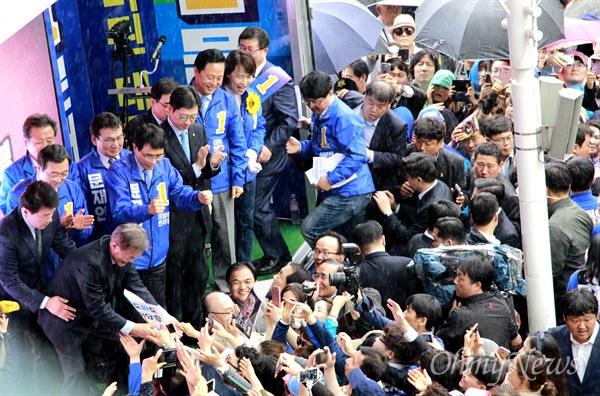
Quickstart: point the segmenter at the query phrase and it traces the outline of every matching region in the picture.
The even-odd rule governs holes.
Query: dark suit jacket
[[[375,152],[373,163],[369,163],[369,167],[371,171],[376,190],[388,190],[392,187],[400,184],[400,171],[402,167],[402,158],[406,155],[407,135],[408,125],[389,108],[379,120],[370,143],[369,148]],[[361,105],[364,101],[364,96],[354,91],[349,91],[341,100],[353,109]]]
[[[407,265],[413,260],[409,258],[397,256],[391,256],[386,252],[374,252],[365,256],[363,261],[360,265],[361,283],[361,287],[370,287],[379,291],[381,295],[382,304],[386,309],[387,316],[391,317],[391,313],[387,307],[386,301],[390,297],[404,308],[406,307],[406,299],[411,295],[415,293],[414,287],[417,283],[415,278],[411,277],[407,270]]]
[[[170,161],[173,166],[178,170],[182,177],[184,184],[189,185],[195,190],[211,190],[211,185],[210,178],[219,173],[220,168],[213,172],[210,164],[211,154],[209,153],[207,157],[206,164],[201,171],[201,176],[197,178],[193,169],[192,164],[197,160],[197,153],[199,149],[208,143],[204,126],[194,122],[188,129],[188,137],[190,148],[190,152],[192,163],[189,162],[178,138],[167,120],[160,125],[167,137],[167,145],[165,149],[165,155]],[[170,229],[170,238],[183,239],[189,234],[191,229],[198,224],[202,224],[206,234],[210,233],[212,229],[212,222],[208,204],[196,213],[184,212],[171,208]],[[196,219],[199,223],[195,223]]]
[[[516,230],[520,233],[520,218],[519,199],[514,187],[508,178],[500,172],[496,178],[502,182],[504,186],[504,199],[499,203],[506,215],[513,224]],[[474,169],[472,166],[469,170],[469,187],[470,195],[472,195],[474,188],[474,182],[477,177]]]
[[[571,346],[570,334],[565,325],[549,329],[549,332],[557,341],[560,347],[562,356],[566,370],[567,383],[570,396],[585,396],[598,394],[598,389],[600,389],[600,376],[597,375],[600,373],[600,336],[596,337],[586,368],[585,374],[582,383],[577,374],[573,357]],[[597,321],[596,326],[600,325]]]
[[[498,224],[494,232],[494,236],[501,241],[502,244],[506,244],[510,246],[518,249],[522,249],[521,237],[519,233],[514,225],[507,216],[503,210],[501,210],[498,216]]]
[[[133,150],[132,145],[135,131],[139,126],[147,124],[151,124],[158,125],[157,121],[152,114],[152,110],[150,109],[145,112],[140,114],[126,123],[124,130],[124,134],[126,139],[126,148]]]
[[[48,286],[48,292],[54,295],[60,295],[69,300],[69,305],[77,309],[76,319],[66,322],[45,310],[40,311],[38,322],[48,337],[59,350],[69,352],[79,347],[88,336],[96,327],[101,326],[108,328],[113,331],[116,339],[119,331],[126,323],[126,319],[112,310],[113,298],[122,299],[124,289],[128,289],[149,304],[158,304],[143,284],[133,264],[129,263],[123,267],[113,264],[109,245],[111,236],[105,236],[76,250],[57,268]]]
[[[65,258],[68,254],[76,248],[75,244],[63,231],[58,211],[54,211],[52,221],[42,232],[42,256],[38,255],[36,243],[30,230],[22,216],[21,207],[18,206],[0,221],[0,300],[10,300],[19,302],[21,310],[8,314],[10,321],[10,332],[21,332],[30,328],[31,324],[35,322],[35,314],[46,296],[63,295],[60,293],[52,294],[45,291],[48,281],[45,274],[45,263],[52,248],[61,258]]]
[[[453,201],[449,187],[445,184],[438,180],[435,186],[425,194],[421,200],[418,200],[417,193],[413,195],[417,198],[416,208],[402,203],[397,217],[393,212],[390,216],[385,217],[384,221],[396,236],[398,243],[406,245],[411,238],[416,234],[424,232],[427,227],[427,211],[429,206],[434,202],[444,199]]]
[[[261,103],[262,109],[262,114],[265,119],[265,123],[266,135],[264,141],[264,145],[273,153],[271,158],[267,163],[262,164],[263,170],[259,173],[259,177],[280,173],[286,167],[288,156],[284,147],[297,126],[298,111],[293,79],[292,79],[267,99]],[[261,75],[274,65],[268,61],[258,75]]]
[[[490,243],[484,235],[479,231],[473,227],[469,230],[469,231],[466,236],[466,244],[470,245],[483,244],[490,244]]]
[[[436,160],[438,174],[437,179],[445,183],[450,188],[454,188],[455,183],[459,185],[464,194],[466,200],[470,194],[467,193],[468,187],[466,180],[464,168],[464,157],[461,156],[444,148],[441,148],[438,153]],[[407,146],[407,155],[410,155],[411,153],[416,151],[414,145],[412,143]],[[454,203],[454,198],[450,200]]]

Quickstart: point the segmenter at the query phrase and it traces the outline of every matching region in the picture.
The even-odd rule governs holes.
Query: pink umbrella
[[[546,49],[553,49],[570,47],[588,43],[592,43],[600,39],[600,21],[591,21],[580,19],[564,17],[565,39],[557,41],[547,46]]]

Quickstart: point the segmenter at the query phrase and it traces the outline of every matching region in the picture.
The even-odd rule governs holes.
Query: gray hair
[[[113,232],[111,236],[111,241],[116,242],[122,250],[130,250],[138,253],[146,251],[149,243],[147,234],[144,228],[138,224],[132,223],[126,223],[118,226]]]

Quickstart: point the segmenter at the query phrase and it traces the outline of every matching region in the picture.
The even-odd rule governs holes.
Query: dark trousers
[[[281,178],[282,172],[274,174],[264,175],[259,174],[256,180],[256,189],[254,219],[254,233],[264,253],[265,258],[279,259],[291,255],[280,230],[277,216],[271,203],[271,199],[275,188]]]
[[[1,388],[9,390],[7,395],[57,395],[57,387],[60,382],[61,375],[56,355],[51,343],[47,338],[38,324],[34,322],[29,329],[23,332],[10,332],[5,336],[6,362],[4,368],[5,374],[4,378],[9,381],[9,384],[3,384]]]
[[[63,395],[76,396],[97,393],[96,383],[103,383],[107,386],[113,382],[117,382],[117,395],[126,395],[128,388],[128,361],[126,353],[121,345],[117,334],[105,328],[95,328],[81,346],[73,348],[67,351],[56,350],[63,372]]]
[[[202,298],[208,282],[208,270],[205,257],[205,242],[206,238],[203,225],[197,222],[185,239],[171,239],[166,261],[166,310],[180,321],[191,323],[197,330],[202,326]]]
[[[166,307],[165,287],[166,283],[166,266],[164,261],[157,266],[149,269],[143,270],[138,270],[138,273],[143,283],[161,307]]]
[[[246,183],[244,187],[244,192],[240,197],[235,200],[235,212],[236,234],[236,258],[238,262],[250,262],[251,258],[254,234],[254,213],[256,193],[256,179]]]

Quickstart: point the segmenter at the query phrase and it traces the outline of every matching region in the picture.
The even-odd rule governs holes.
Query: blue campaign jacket
[[[171,164],[167,158],[158,161],[154,167],[151,186],[147,186],[140,173],[135,155],[131,154],[113,163],[106,173],[105,186],[109,201],[109,207],[111,211],[110,225],[115,228],[121,224],[129,222],[141,224],[147,232],[149,240],[149,248],[133,262],[138,270],[146,270],[160,264],[165,260],[169,246],[169,225],[170,221],[169,210],[170,206],[174,205],[176,209],[184,211],[196,211],[202,209],[205,205],[199,202],[197,196],[199,191],[194,191],[191,187],[183,184],[181,175]],[[165,207],[165,212],[159,215],[151,215],[148,211],[148,205],[159,193],[160,188],[165,189],[167,199],[170,203]]]
[[[28,152],[18,160],[14,162],[4,170],[4,171],[0,187],[0,210],[6,215],[11,211],[6,208],[8,193],[13,187],[20,182],[36,174],[36,170],[34,168]],[[71,162],[69,169],[69,175],[68,179],[73,181],[78,182],[79,174],[75,163]]]
[[[94,229],[89,240],[95,240],[104,235],[108,235],[112,232],[108,219],[110,212],[108,205],[108,200],[105,187],[105,178],[107,170],[104,166],[98,153],[94,146],[91,152],[82,158],[77,164],[79,172],[80,185],[85,196],[90,213],[94,215]],[[131,154],[130,150],[123,149],[120,154],[121,159]]]
[[[247,163],[246,151],[247,146],[239,110],[235,98],[223,89],[217,89],[213,94],[206,113],[206,120],[202,116],[201,111],[198,112],[198,122],[204,125],[210,146],[210,152],[213,153],[215,146],[224,145],[223,152],[227,153],[227,157],[221,164],[221,172],[211,179],[212,192],[216,194],[229,190],[233,186],[243,187],[245,183],[245,175]],[[193,86],[194,80],[189,83]]]
[[[262,105],[256,114],[251,114],[247,111],[246,102],[249,92],[254,92],[249,87],[241,98],[241,104],[240,109],[245,139],[247,144],[247,148],[254,150],[259,157],[263,146],[266,133],[265,124],[266,122],[262,114]],[[256,179],[257,175],[250,172],[246,169],[245,174],[245,179],[246,183],[250,182]],[[222,85],[221,89],[225,89]]]
[[[364,123],[349,107],[336,97],[321,118],[313,113],[312,122],[312,141],[301,141],[301,148],[300,155],[307,158],[316,156],[327,157],[340,152],[346,156],[333,171],[328,172],[327,177],[332,185],[351,177],[355,172],[358,176],[353,180],[338,188],[333,188],[329,191],[319,193],[323,199],[330,195],[351,196],[370,193],[376,191],[367,162],[364,129]]]
[[[61,219],[67,205],[71,203],[73,206],[73,214],[76,214],[79,210],[84,209],[84,215],[88,214],[87,207],[83,193],[78,183],[67,179],[58,188],[58,193],[60,202],[57,211]],[[16,184],[9,192],[7,199],[6,207],[9,212],[19,205],[19,198],[29,184],[37,180],[37,176],[34,175]],[[92,228],[84,230],[77,230],[73,229],[66,234],[75,242],[77,247],[81,247],[89,242],[94,226]],[[55,269],[57,268],[61,261],[59,257],[54,250],[51,250],[44,266],[44,270],[48,279],[52,277]]]

